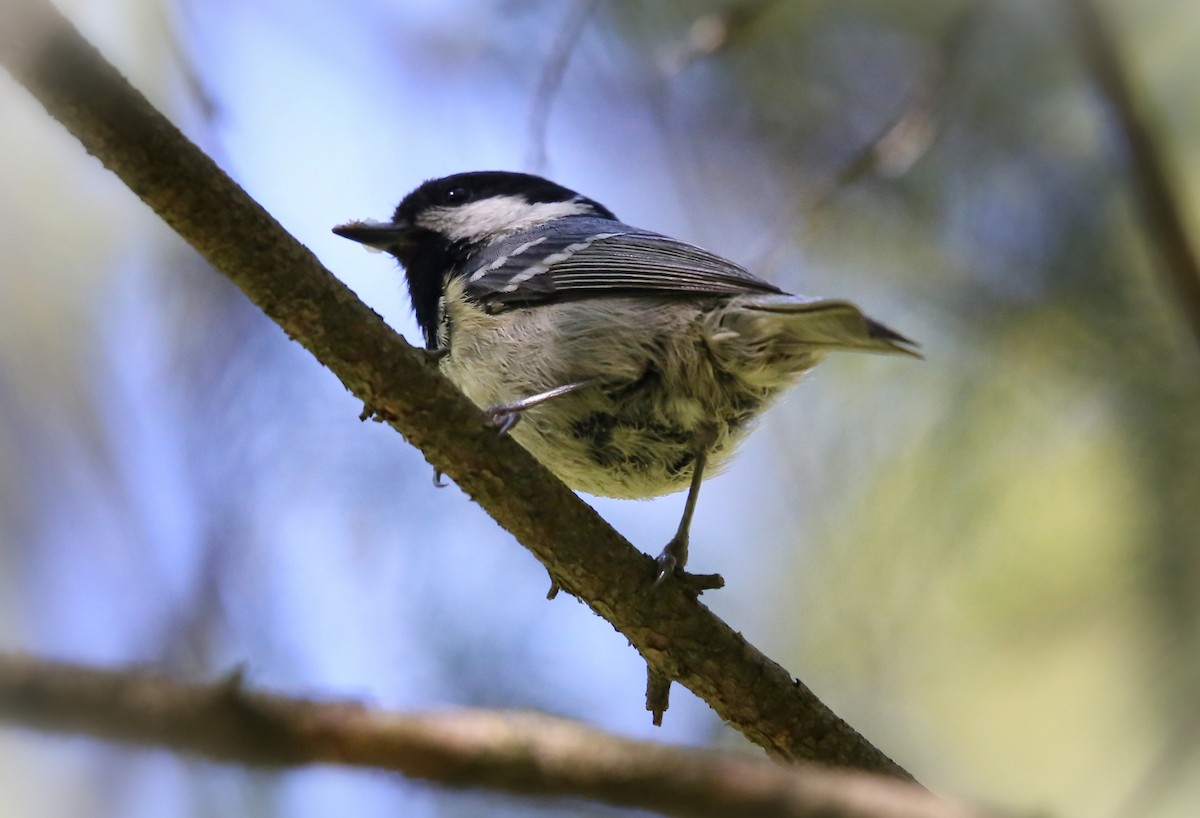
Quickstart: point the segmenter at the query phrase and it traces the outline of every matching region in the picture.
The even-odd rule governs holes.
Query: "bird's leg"
[[[657,558],[657,569],[654,585],[661,585],[669,576],[676,575],[685,580],[696,592],[721,587],[723,582],[719,575],[688,575],[683,570],[687,562],[690,528],[696,507],[710,448],[715,438],[715,430],[707,429],[697,439],[697,449],[693,465],[693,472],[683,513],[676,533]]]
[[[586,380],[565,384],[543,392],[515,401],[489,407],[484,410],[489,424],[499,429],[499,433],[503,435],[512,429],[520,419],[522,413],[528,409],[555,398],[571,393],[598,383],[598,379],[586,379]]]
[[[707,450],[703,449],[696,454],[693,467],[693,472],[682,517],[675,535],[667,544],[656,560],[658,568],[655,581],[656,585],[660,584],[669,576],[677,572],[682,572],[687,560],[690,526],[695,511],[707,456]]]

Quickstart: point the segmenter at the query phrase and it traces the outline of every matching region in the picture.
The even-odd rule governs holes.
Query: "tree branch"
[[[749,268],[762,275],[776,266],[794,236],[796,224],[807,218],[807,229],[812,231],[816,216],[847,188],[872,174],[895,178],[907,173],[926,152],[936,137],[939,129],[939,112],[971,32],[984,7],[984,0],[965,0],[931,50],[930,64],[895,111],[873,137],[845,157],[829,178],[798,198],[786,220],[779,224],[777,237]]]
[[[569,63],[579,40],[600,0],[577,0],[563,25],[541,74],[538,86],[535,92],[530,116],[529,133],[530,148],[527,163],[530,173],[543,173],[548,160],[547,146],[549,122],[555,97],[561,87]]]
[[[811,692],[673,582],[650,592],[645,579],[653,574],[653,560],[634,549],[585,504],[513,441],[497,436],[474,406],[439,374],[422,352],[409,346],[142,97],[45,0],[10,0],[0,4],[0,60],[82,144],[269,316],[335,374],[371,410],[394,427],[546,565],[554,583],[581,599],[631,641],[658,676],[679,681],[707,702],[721,718],[780,760],[812,760],[904,778],[911,776],[841,720]]]
[[[767,818],[965,818],[982,814],[936,798],[917,786],[859,773],[837,772],[810,766],[785,769],[766,761],[735,754],[692,750],[621,738],[570,721],[533,713],[467,710],[437,714],[403,714],[370,708],[353,701],[316,701],[247,690],[239,677],[213,684],[184,683],[148,674],[104,670],[0,654],[0,717],[42,730],[82,733],[108,740],[165,747],[219,761],[254,766],[287,767],[326,763],[385,770],[455,788],[477,787],[522,795],[582,797],[610,804],[696,818],[752,815]]]
[[[1200,343],[1200,261],[1188,233],[1181,204],[1173,191],[1167,166],[1159,150],[1144,112],[1139,105],[1127,71],[1122,62],[1114,37],[1093,0],[1066,0],[1065,4],[1073,23],[1084,59],[1098,89],[1109,105],[1112,115],[1111,135],[1128,164],[1128,169],[1143,212],[1145,229],[1158,249],[1164,273],[1196,340]]]

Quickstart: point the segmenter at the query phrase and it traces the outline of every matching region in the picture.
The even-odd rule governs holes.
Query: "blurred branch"
[[[977,16],[983,11],[986,0],[964,0],[963,5],[937,42],[929,67],[895,112],[875,135],[846,158],[830,178],[800,198],[784,223],[780,225],[779,236],[751,268],[759,272],[772,268],[789,243],[796,221],[819,212],[847,187],[873,174],[894,178],[904,175],[923,156],[935,139],[939,127],[938,112]]]
[[[659,678],[678,680],[709,704],[722,719],[779,760],[810,760],[905,778],[911,776],[834,714],[810,690],[709,611],[675,581],[650,592],[646,581],[653,571],[652,558],[634,549],[591,509],[514,442],[485,425],[481,412],[439,374],[423,352],[408,345],[144,99],[45,0],[12,0],[0,4],[0,61],[97,157],[217,269],[222,272],[290,336],[305,347],[377,416],[387,421],[544,563],[554,583],[587,603],[631,642]]]
[[[374,709],[352,701],[316,701],[247,690],[239,677],[211,684],[185,683],[146,673],[106,670],[0,654],[0,718],[41,730],[86,734],[108,740],[163,747],[241,765],[288,767],[326,763],[385,770],[455,788],[478,787],[521,795],[582,797],[614,805],[698,818],[748,814],[765,818],[966,818],[983,814],[939,799],[917,786],[875,776],[804,766],[789,769],[742,755],[680,748],[616,737],[568,720],[533,713],[466,710],[437,714],[405,714]]]
[[[667,73],[676,73],[686,69],[699,60],[715,56],[725,50],[732,48],[749,35],[752,30],[769,14],[782,4],[781,0],[762,0],[756,3],[737,6],[721,11],[701,15],[695,19],[689,27],[685,42],[681,48],[666,59],[664,67]]]
[[[528,166],[531,173],[543,173],[547,162],[547,130],[554,99],[564,79],[567,67],[576,45],[600,0],[577,0],[562,27],[543,72],[535,94],[530,120],[530,152]]]
[[[1196,339],[1200,344],[1200,262],[1188,234],[1181,204],[1173,192],[1169,173],[1143,110],[1139,104],[1111,31],[1093,0],[1066,0],[1066,6],[1074,25],[1084,59],[1098,89],[1111,108],[1112,136],[1125,158],[1143,211],[1145,227],[1161,257],[1164,272]]]
[[[873,173],[892,178],[903,175],[926,153],[938,131],[937,111],[943,101],[966,42],[977,17],[983,10],[986,0],[964,0],[963,5],[937,42],[930,66],[889,122],[870,140],[849,157],[832,179],[809,200],[809,208],[814,210],[825,204],[840,190]]]

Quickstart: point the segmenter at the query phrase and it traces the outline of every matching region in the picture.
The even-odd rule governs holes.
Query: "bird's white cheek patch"
[[[496,196],[457,206],[431,207],[416,219],[420,226],[441,234],[452,240],[478,241],[485,239],[497,239],[533,228],[556,219],[574,215],[583,215],[593,211],[589,205],[580,201],[531,203],[519,196]]]

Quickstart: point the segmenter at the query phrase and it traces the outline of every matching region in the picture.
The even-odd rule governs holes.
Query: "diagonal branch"
[[[421,351],[410,347],[143,98],[44,0],[10,0],[0,4],[0,60],[82,144],[269,316],[335,374],[345,386],[421,451],[541,561],[557,585],[584,601],[628,639],[659,677],[678,680],[707,702],[719,716],[779,760],[812,760],[904,778],[911,776],[840,719],[809,690],[673,582],[649,594],[644,581],[652,572],[652,559],[636,550],[519,446],[485,426],[481,413],[440,375]]]
[[[562,27],[549,58],[544,68],[536,91],[530,116],[529,133],[530,147],[527,165],[531,173],[543,173],[548,160],[547,134],[554,101],[560,89],[576,46],[600,0],[578,0]]]
[[[799,197],[785,220],[779,224],[776,238],[750,269],[763,274],[777,265],[793,236],[796,224],[807,217],[809,230],[813,229],[815,217],[839,195],[853,184],[874,174],[894,179],[908,172],[931,146],[940,129],[939,114],[959,63],[978,18],[985,8],[985,0],[966,0],[933,46],[930,65],[901,103],[899,107],[873,137],[845,157],[829,178]]]
[[[1108,25],[1093,0],[1065,0],[1086,65],[1098,89],[1111,109],[1111,135],[1128,165],[1131,180],[1143,211],[1144,228],[1160,254],[1163,271],[1196,340],[1200,343],[1200,259],[1188,233],[1181,204],[1172,186],[1168,167],[1157,145],[1143,106],[1139,104],[1130,78]]]
[[[454,788],[478,787],[520,795],[582,797],[617,806],[655,810],[667,815],[697,818],[750,815],[768,818],[977,818],[982,814],[937,798],[915,785],[857,773],[832,771],[808,765],[790,769],[739,754],[694,750],[622,738],[564,719],[528,712],[472,710],[425,714],[388,712],[351,701],[317,701],[248,690],[237,677],[211,684],[184,683],[145,673],[107,670],[0,654],[0,718],[45,731],[81,733],[108,740],[165,747],[219,761],[253,766],[288,767],[325,763],[390,771]]]

